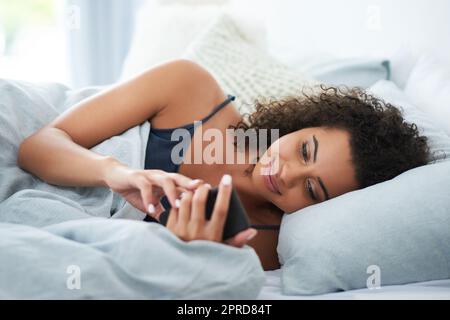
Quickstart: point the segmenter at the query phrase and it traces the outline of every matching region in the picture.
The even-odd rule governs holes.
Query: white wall
[[[428,49],[445,58],[450,57],[450,0],[267,0],[267,19],[268,39],[270,46],[281,59],[291,60],[298,56],[327,51],[342,57],[364,55],[385,56],[390,57],[400,46],[410,46],[415,53]]]

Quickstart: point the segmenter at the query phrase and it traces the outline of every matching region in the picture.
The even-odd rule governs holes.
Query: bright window
[[[59,0],[0,0],[0,77],[33,81],[54,81],[68,83],[68,72],[66,60],[66,41],[67,29],[65,21],[65,1]]]

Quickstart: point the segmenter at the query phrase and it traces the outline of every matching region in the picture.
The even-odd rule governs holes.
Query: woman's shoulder
[[[214,107],[218,105],[227,99],[229,92],[225,93],[213,75],[206,69],[197,63],[187,60],[177,60],[176,72],[179,77],[178,79],[179,87],[174,90],[170,102],[160,114],[151,120],[152,126],[161,128],[168,127],[177,127],[202,119],[212,111]],[[236,116],[239,114],[236,108],[233,112]]]
[[[183,106],[189,104],[190,100],[194,101],[197,104],[204,102],[207,104],[216,103],[226,98],[225,94],[214,75],[201,65],[189,60],[178,60],[180,72],[183,76],[183,81],[180,82],[181,86],[180,90],[174,93],[176,97],[176,100],[180,101]]]

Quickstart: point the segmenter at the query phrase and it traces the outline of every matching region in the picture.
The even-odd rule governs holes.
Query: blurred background
[[[395,77],[405,78],[408,69],[422,52],[432,52],[443,59],[450,57],[450,0],[288,0],[13,0],[0,0],[0,77],[36,81],[58,81],[74,87],[110,84],[133,75],[139,71],[165,60],[182,56],[185,49],[219,13],[228,12],[237,22],[245,36],[256,46],[285,64],[304,71],[328,59],[361,58],[384,58],[390,61]],[[396,66],[396,61],[402,61],[401,65]]]
[[[78,87],[88,85],[110,83],[117,79],[131,39],[134,20],[134,15],[140,1],[128,0],[25,0],[0,0],[0,67],[1,77],[37,81],[58,81]]]
[[[64,8],[64,3],[60,1],[36,0],[22,0],[16,1],[0,0],[0,64],[1,76],[6,78],[43,79],[53,79],[66,82],[68,78],[66,66],[66,36],[63,29],[59,26]]]

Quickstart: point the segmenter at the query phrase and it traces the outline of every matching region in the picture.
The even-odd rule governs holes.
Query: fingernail
[[[148,211],[152,216],[156,211],[155,206],[153,204],[149,204],[148,207]]]
[[[206,187],[211,188],[213,187],[208,183],[204,185],[206,185]]]
[[[175,207],[178,208],[180,207],[180,201],[181,200],[177,199],[175,201]]]
[[[249,241],[255,237],[257,235],[257,231],[255,230],[249,234],[246,239],[248,241]]]
[[[226,174],[222,177],[221,182],[224,185],[231,185],[232,179],[232,177],[230,175]]]

